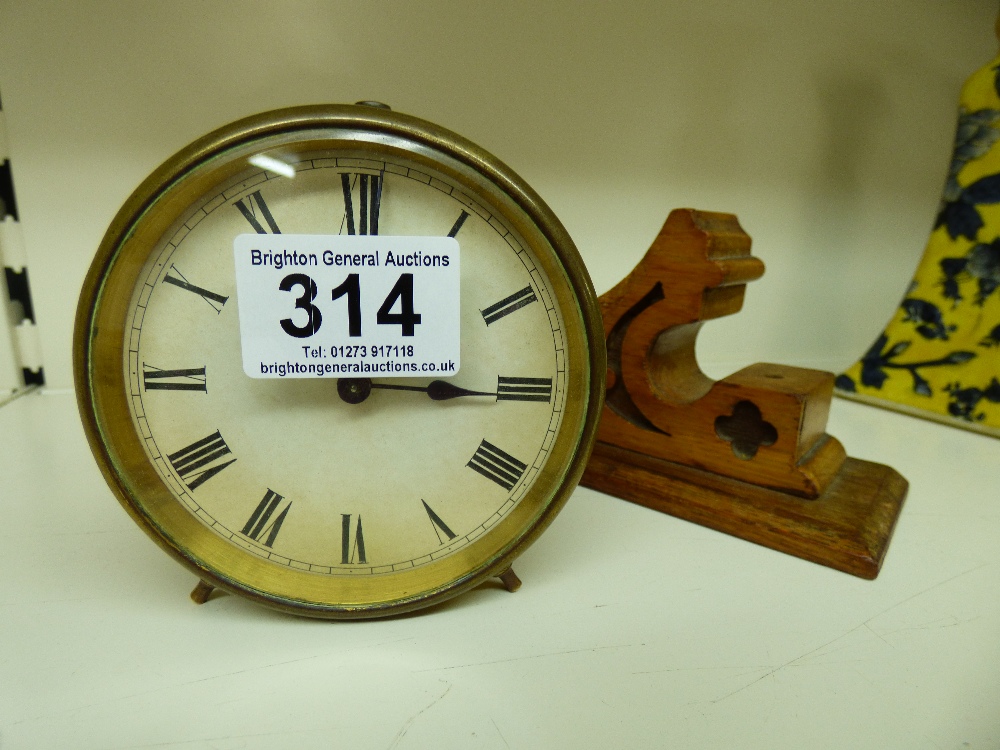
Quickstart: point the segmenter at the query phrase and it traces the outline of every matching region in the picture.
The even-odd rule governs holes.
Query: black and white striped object
[[[36,313],[32,300],[13,177],[14,172],[9,152],[3,106],[0,99],[0,263],[4,271],[0,277],[0,299],[4,301],[5,314],[0,316],[0,396],[19,391],[29,386],[39,386],[45,383],[36,323]]]

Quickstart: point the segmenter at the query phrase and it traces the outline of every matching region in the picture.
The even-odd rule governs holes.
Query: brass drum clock
[[[386,616],[435,604],[509,570],[512,560],[544,530],[574,490],[590,453],[604,391],[605,359],[600,314],[588,275],[568,234],[538,196],[510,169],[476,145],[438,126],[369,103],[284,109],[244,119],[199,139],[163,164],[131,196],[108,229],[83,286],[76,320],[74,362],[79,407],[91,447],[109,485],[137,524],[204,583],[298,615],[339,618]]]

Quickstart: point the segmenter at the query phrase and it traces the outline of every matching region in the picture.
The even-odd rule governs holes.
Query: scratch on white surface
[[[406,721],[389,746],[388,750],[397,747],[416,720],[442,700],[448,694],[452,688],[452,683],[446,683],[446,688],[443,693],[435,698],[426,706],[422,709],[418,711]]]
[[[42,540],[46,539],[62,537],[86,537],[102,535],[121,535],[121,529],[106,529],[63,531],[58,531],[50,530],[54,527],[42,527],[32,530],[27,530],[19,536],[23,539],[29,540],[37,538]]]
[[[867,629],[889,645],[887,641],[870,627],[870,623],[885,614],[915,599],[943,586],[947,585],[960,578],[977,571],[993,563],[987,562],[976,566],[930,586],[888,607],[867,619],[857,626],[845,632],[833,639],[776,667],[768,669],[765,673],[743,686],[712,701],[713,704],[723,701],[749,688],[768,677],[772,676],[790,666],[797,666],[797,663],[854,633],[861,628]]]
[[[192,680],[184,681],[181,685],[193,685],[233,676],[245,674],[301,662],[313,660],[321,657],[318,655],[309,656],[281,662],[277,662],[235,671]],[[150,691],[154,693],[159,691]],[[143,695],[148,693],[142,693]]]
[[[233,743],[240,742],[239,747],[246,747],[246,740],[270,737],[285,740],[292,736],[305,735],[301,732],[274,731],[247,734],[204,737],[182,740],[173,740],[143,744],[139,745],[135,744],[107,746],[107,750],[149,750],[153,748],[177,748],[190,745],[204,748],[207,743],[220,750],[225,746],[226,750],[234,750],[237,746]]]
[[[599,647],[584,648],[512,657],[505,659],[469,663],[465,664],[419,670],[416,672],[434,672],[468,668],[472,667],[485,666],[550,657],[582,653],[588,653],[614,649],[632,648],[635,644],[624,644]]]
[[[865,621],[863,624],[866,629],[873,635],[891,648],[896,649],[889,641],[876,631],[869,625],[869,621]]]
[[[505,747],[510,748],[510,747],[495,721],[491,716],[490,719],[498,734],[503,742]]]
[[[28,606],[55,605],[63,605],[68,604],[103,600],[104,597],[98,596],[90,596],[86,597],[70,597],[33,601],[27,601],[23,598],[15,601],[7,602],[0,602],[0,608],[6,607],[23,609]]]
[[[864,624],[868,624],[882,615],[942,586],[949,584],[958,579],[967,575],[978,571],[993,564],[992,562],[985,562],[976,566],[930,586],[910,596],[905,599],[890,606],[873,616],[867,619]]]
[[[0,407],[4,406],[23,396],[38,390],[39,386],[35,385],[31,385],[17,390],[6,396],[0,398]]]
[[[877,683],[867,675],[860,669],[856,667],[852,667],[852,671],[859,677],[870,685],[874,685]]]
[[[981,619],[981,615],[965,619],[960,619],[953,615],[949,615],[929,622],[914,624],[904,627],[897,628],[890,631],[886,634],[895,634],[910,631],[932,630],[939,629],[956,627]]]
[[[803,658],[831,644],[847,635],[847,633],[833,640],[785,663],[777,667],[771,668],[755,679],[731,692],[709,702],[715,704],[727,699],[740,692],[749,688],[768,677],[773,675]],[[854,628],[851,632],[859,628]]]
[[[749,670],[744,674],[752,674],[764,670],[770,669],[771,665],[748,665],[746,666],[710,666],[688,667],[676,667],[652,670],[635,671],[630,674],[635,675],[645,675],[678,672],[716,671]]]
[[[362,651],[370,649],[379,649],[401,643],[407,642],[415,644],[416,642],[413,636],[403,636],[405,637],[393,638],[386,640],[378,640],[366,643],[360,643],[344,650],[344,653],[352,653],[358,651]]]
[[[117,697],[68,708],[52,714],[47,713],[17,720],[13,724],[21,724],[26,722],[42,720],[62,715],[71,714],[100,706],[118,703],[122,701],[138,698],[175,689],[182,687],[264,670],[317,659],[323,655],[313,655],[307,657],[272,663],[197,679],[188,680],[163,686],[145,691],[133,692]]]

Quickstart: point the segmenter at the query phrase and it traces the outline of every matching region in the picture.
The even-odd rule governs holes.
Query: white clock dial
[[[460,549],[493,527],[531,488],[562,421],[566,374],[562,316],[547,278],[531,252],[509,226],[446,177],[401,159],[373,160],[328,151],[283,164],[294,169],[294,177],[254,168],[206,194],[152,253],[130,307],[131,324],[124,363],[131,388],[131,411],[149,458],[178,499],[204,524],[235,544],[276,563],[328,575],[378,574],[424,564]],[[351,403],[339,396],[337,376],[256,380],[242,372],[237,306],[255,301],[236,299],[231,248],[235,237],[249,231],[272,234],[453,236],[461,247],[461,371],[434,391],[426,389],[438,379],[347,378],[371,391],[361,403]],[[327,360],[339,364],[373,361],[375,352],[357,347]],[[290,316],[301,287],[286,292]],[[309,344],[322,347],[322,328]],[[419,294],[412,303],[419,314]]]

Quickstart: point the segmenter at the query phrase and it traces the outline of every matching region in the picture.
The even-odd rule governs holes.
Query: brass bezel
[[[358,105],[323,105],[266,112],[225,126],[196,141],[165,162],[138,187],[112,221],[86,277],[77,311],[73,352],[78,405],[88,441],[109,486],[139,526],[166,551],[208,583],[278,609],[316,617],[353,618],[392,615],[435,604],[460,593],[501,572],[547,527],[576,487],[592,448],[604,395],[605,351],[601,318],[592,284],[571,238],[539,196],[507,166],[476,145],[436,125],[399,113]],[[207,189],[226,181],[247,165],[243,157],[264,150],[303,151],[356,144],[369,151],[402,152],[449,175],[503,216],[531,247],[552,281],[565,318],[569,389],[563,428],[536,487],[551,486],[533,507],[523,502],[483,538],[494,539],[489,545],[474,543],[428,567],[434,574],[407,572],[401,584],[361,582],[361,589],[383,587],[389,593],[380,600],[347,595],[336,601],[316,599],[316,575],[282,568],[243,551],[202,526],[172,497],[139,445],[130,416],[122,367],[128,303],[147,258],[163,235]],[[356,584],[356,580],[337,583],[345,590]]]

